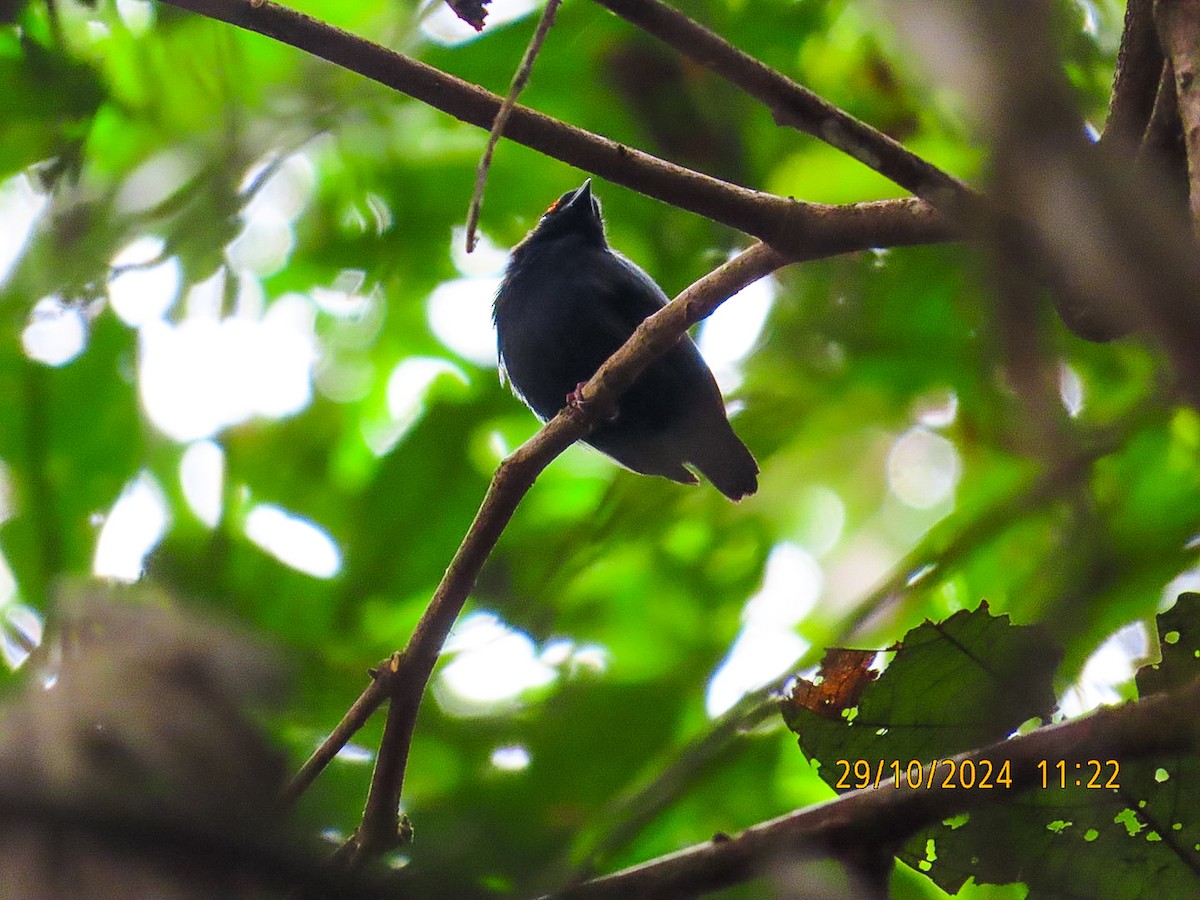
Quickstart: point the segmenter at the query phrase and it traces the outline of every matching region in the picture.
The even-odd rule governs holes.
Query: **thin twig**
[[[467,219],[465,245],[467,253],[472,253],[476,245],[476,234],[486,182],[494,150],[514,108],[518,97],[527,83],[534,63],[551,26],[561,0],[548,0],[537,27],[493,123],[484,152],[477,167],[476,178]]]
[[[365,723],[386,697],[399,666],[398,655],[394,655],[371,672],[372,682],[348,710],[339,723],[290,780],[280,798],[281,806],[289,806],[297,800],[351,738]]]

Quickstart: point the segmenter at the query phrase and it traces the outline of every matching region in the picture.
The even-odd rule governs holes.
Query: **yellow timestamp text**
[[[1073,761],[1060,760],[1041,760],[1036,764],[1040,775],[1040,784],[1043,789],[1050,788],[1064,789],[1071,786],[1093,789],[1119,789],[1119,762],[1113,759],[1103,760],[1093,759]]]
[[[838,790],[890,787],[897,789],[981,789],[1012,788],[1011,761],[994,762],[988,759],[937,760],[924,764],[914,759],[907,762],[863,759],[850,760],[841,759],[834,761],[841,774],[834,786]]]

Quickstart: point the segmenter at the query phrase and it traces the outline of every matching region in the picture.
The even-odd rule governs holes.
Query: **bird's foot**
[[[615,404],[608,402],[601,406],[596,405],[595,399],[585,399],[582,392],[587,382],[579,382],[573,391],[568,394],[566,398],[567,406],[573,410],[589,413],[596,417],[596,422],[611,422],[617,418],[618,410]]]
[[[567,395],[566,400],[567,405],[573,409],[582,410],[585,405],[585,401],[583,397],[583,392],[586,382],[579,382],[576,386],[574,390]]]

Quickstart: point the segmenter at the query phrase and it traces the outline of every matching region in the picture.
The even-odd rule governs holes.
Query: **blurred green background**
[[[462,228],[484,133],[275,41],[143,0],[4,4],[0,39],[0,316],[0,600],[5,656],[0,682],[14,682],[59,578],[94,573],[128,581],[144,571],[185,599],[233,613],[289,652],[298,688],[273,725],[298,765],[336,722],[377,660],[404,644],[504,454],[536,431],[537,421],[497,380],[488,315],[505,252],[583,172],[506,141],[497,148],[482,216],[483,248],[465,256]],[[830,797],[779,722],[740,737],[671,789],[664,811],[623,841],[609,842],[625,817],[608,804],[655,777],[744,693],[840,641],[883,648],[915,624],[987,601],[1018,623],[1045,622],[1067,652],[1058,683],[1074,711],[1122,696],[1145,621],[1194,576],[1200,526],[1200,418],[1167,402],[1158,355],[1137,340],[1091,346],[1069,335],[1046,310],[1025,335],[1045,362],[1050,406],[1013,388],[984,267],[968,247],[944,246],[863,253],[789,268],[730,301],[698,334],[763,470],[759,494],[735,507],[714,491],[631,475],[584,447],[571,448],[540,477],[484,571],[420,715],[404,798],[418,841],[398,860],[431,897],[529,891],[599,844],[607,871]],[[831,204],[903,196],[902,190],[809,137],[776,127],[764,109],[595,5],[564,5],[521,102],[582,127],[749,187]],[[867,5],[836,0],[688,2],[679,6],[735,43],[967,181],[981,179],[985,158],[953,96],[931,86]],[[369,2],[299,4],[303,11],[503,93],[536,22],[528,6],[496,7],[479,37],[438,6]],[[599,181],[611,243],[650,271],[672,296],[749,242],[742,234]],[[1064,57],[1087,121],[1102,128],[1123,9],[1107,1],[1059,3]],[[303,799],[305,817],[334,840],[357,825],[380,725],[374,721]],[[941,896],[919,874],[897,873],[896,896]],[[977,889],[970,896],[1023,896],[1019,888]]]

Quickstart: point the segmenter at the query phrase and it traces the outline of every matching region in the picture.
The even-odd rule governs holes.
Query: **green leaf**
[[[832,718],[791,702],[784,705],[785,721],[798,736],[804,755],[821,763],[821,774],[827,783],[847,789],[845,770],[865,760],[870,772],[892,772],[893,762],[903,771],[912,759],[922,763],[944,758],[1004,738],[1031,717],[1048,718],[1056,703],[1051,682],[1061,654],[1043,627],[1011,625],[1008,615],[993,616],[985,603],[973,611],[961,611],[940,623],[927,622],[911,631],[888,652],[896,654],[877,681],[867,686],[857,704]]]

